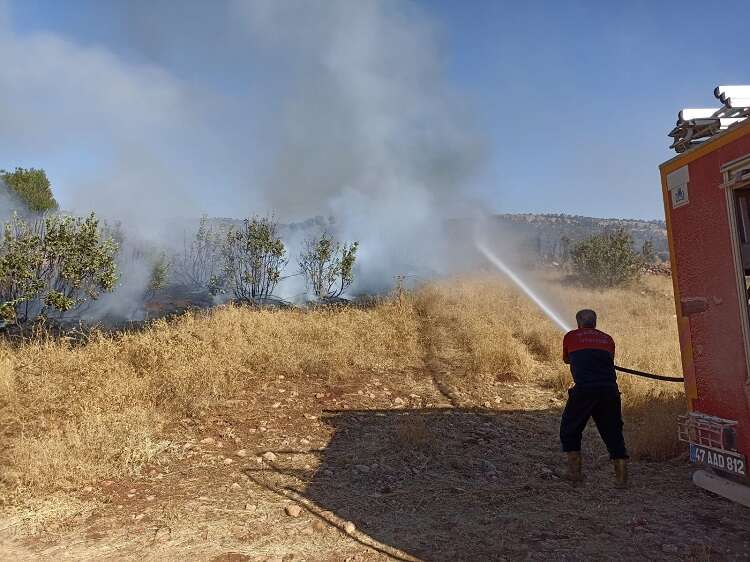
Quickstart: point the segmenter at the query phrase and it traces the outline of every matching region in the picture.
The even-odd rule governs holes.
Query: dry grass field
[[[466,459],[479,431],[497,431],[515,445],[506,478],[514,487],[503,489],[497,466],[488,473],[498,495],[527,488],[532,472],[555,494],[566,498],[566,486],[553,478],[547,464],[557,462],[555,427],[570,378],[560,359],[560,331],[527,300],[497,277],[488,276],[435,282],[363,308],[261,311],[229,306],[155,323],[142,331],[112,335],[92,334],[85,342],[50,339],[0,346],[0,533],[12,531],[12,540],[0,543],[10,556],[19,547],[54,558],[69,540],[86,533],[86,549],[106,535],[113,550],[81,550],[73,557],[114,559],[134,556],[146,543],[131,542],[146,520],[157,533],[168,526],[171,538],[186,532],[183,544],[162,543],[154,558],[205,557],[227,550],[226,543],[209,541],[209,531],[233,536],[232,548],[260,553],[257,560],[274,560],[279,548],[296,549],[305,560],[374,559],[387,554],[383,543],[399,550],[402,559],[443,559],[427,546],[407,541],[396,520],[375,548],[369,543],[392,522],[361,519],[356,528],[371,529],[367,538],[344,532],[325,539],[285,528],[284,503],[295,498],[312,513],[316,493],[319,505],[338,505],[330,490],[346,490],[346,479],[321,487],[342,465],[391,468],[405,462],[406,450],[421,455],[418,469],[409,464],[398,473],[419,474],[445,463],[442,474],[410,492],[417,498],[442,489],[438,505],[450,494],[435,484],[502,461],[485,451],[483,461]],[[546,294],[570,311],[586,306],[598,310],[601,328],[615,337],[620,365],[670,375],[681,373],[670,281],[650,276],[636,286],[599,292],[565,285],[553,277],[541,283]],[[675,438],[675,416],[685,410],[681,385],[638,380],[621,375],[628,445],[644,477],[661,478],[660,461],[686,481],[684,461],[669,461],[683,453]],[[263,451],[286,451],[303,446],[315,457],[281,469],[261,457]],[[354,481],[347,502],[335,515],[356,521],[351,505],[376,501],[390,485],[363,499],[357,496],[368,482]],[[451,510],[473,510],[479,480],[474,476],[458,488]],[[468,512],[462,520],[473,532],[495,521]],[[513,545],[494,543],[486,548],[518,554],[513,548],[534,549],[528,537]],[[437,530],[449,514],[430,510],[430,519],[413,525]],[[294,486],[271,481],[292,474],[308,500],[289,495]],[[241,510],[251,499],[259,505],[254,528]],[[203,511],[209,495],[205,488],[219,497],[211,520]],[[237,472],[246,455],[234,456],[225,448],[247,450],[252,466]],[[452,424],[432,416],[447,409],[455,413]],[[254,462],[264,466],[263,480],[249,475]],[[334,409],[338,420],[326,426],[321,420]],[[652,491],[633,495],[633,510]],[[673,497],[693,489],[681,480]],[[602,455],[592,431],[586,443]],[[607,472],[606,463],[598,459],[591,470]],[[243,500],[224,495],[243,488]],[[484,416],[483,429],[475,430],[476,416]],[[379,449],[356,453],[366,442]],[[340,439],[363,432],[353,444]],[[371,466],[357,460],[374,454]],[[388,434],[386,448],[377,440]],[[531,435],[545,435],[538,444]],[[615,542],[605,548],[623,549]]]

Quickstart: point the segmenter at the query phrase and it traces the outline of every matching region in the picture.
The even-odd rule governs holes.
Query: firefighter
[[[565,478],[575,483],[582,482],[581,438],[589,418],[593,418],[599,433],[607,448],[614,465],[616,487],[627,487],[627,462],[628,456],[624,440],[620,393],[617,383],[614,365],[615,342],[609,335],[596,329],[597,316],[593,310],[583,309],[576,314],[577,329],[566,333],[563,342],[563,361],[569,365],[575,385],[568,392],[568,399],[561,419],[560,436],[563,451],[567,454],[568,471]]]

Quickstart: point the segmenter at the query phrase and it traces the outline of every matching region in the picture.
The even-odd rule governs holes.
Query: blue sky
[[[662,218],[657,164],[671,157],[667,135],[680,108],[717,105],[712,95],[714,85],[750,83],[744,2],[723,2],[719,8],[703,2],[526,2],[423,0],[414,15],[411,2],[402,2],[407,16],[426,21],[437,39],[437,59],[445,76],[443,86],[461,98],[460,107],[485,146],[483,162],[467,181],[472,192],[500,212],[556,212],[611,217]],[[273,72],[237,23],[223,11],[223,3],[190,2],[10,0],[5,9],[16,40],[45,31],[78,48],[107,52],[117,64],[162,70],[166,90],[175,81],[200,94],[189,105],[213,106],[202,124],[200,144],[172,155],[169,140],[138,148],[148,153],[149,163],[136,181],[148,181],[149,170],[159,168],[161,159],[172,162],[188,159],[185,172],[206,182],[219,175],[223,185],[238,183],[265,159],[264,143],[253,134],[279,84],[261,86]],[[0,140],[0,149],[9,157],[0,166],[39,166],[47,168],[64,204],[79,196],[78,184],[94,180],[97,168],[118,156],[93,125],[73,132],[63,143],[45,142],[42,133],[27,144]],[[206,207],[210,213],[229,214],[246,203],[228,188],[226,194]],[[240,157],[246,169],[233,166]],[[127,145],[139,144],[135,133]],[[212,167],[201,166],[200,161],[211,160]]]

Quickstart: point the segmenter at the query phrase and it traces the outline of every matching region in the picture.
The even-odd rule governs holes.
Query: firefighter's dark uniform
[[[620,395],[614,367],[615,343],[609,335],[594,328],[580,328],[566,333],[563,342],[563,360],[569,364],[575,385],[568,392],[569,397],[561,420],[560,436],[563,452],[580,452],[582,435],[588,421],[592,417],[613,461],[628,458],[622,430],[623,426]]]

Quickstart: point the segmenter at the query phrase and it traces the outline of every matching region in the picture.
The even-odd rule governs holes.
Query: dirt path
[[[554,476],[559,461],[557,430],[562,401],[550,391],[518,383],[499,382],[479,389],[475,380],[441,358],[440,347],[450,345],[449,334],[431,332],[428,309],[424,317],[425,370],[417,372],[351,373],[336,381],[277,379],[258,380],[247,393],[223,404],[200,420],[187,419],[166,429],[164,437],[172,442],[170,454],[138,478],[102,482],[51,505],[75,500],[82,508],[36,520],[43,532],[29,537],[20,518],[0,521],[1,559],[86,559],[326,561],[415,560],[539,560],[618,559],[735,560],[750,557],[750,511],[703,492],[690,484],[690,468],[684,460],[662,463],[633,463],[631,489],[615,491],[607,455],[592,430],[586,437],[586,484],[574,489]],[[302,508],[296,517],[292,506]]]

